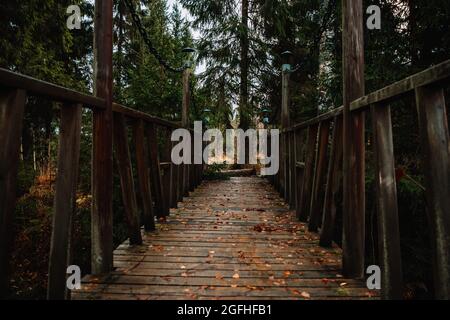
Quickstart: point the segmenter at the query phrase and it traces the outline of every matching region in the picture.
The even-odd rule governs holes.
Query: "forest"
[[[190,81],[190,119],[203,119],[205,127],[223,130],[238,126],[243,129],[256,128],[260,122],[275,127],[281,122],[283,52],[290,51],[289,63],[297,70],[290,75],[289,90],[289,110],[292,123],[299,123],[338,108],[343,104],[342,53],[342,8],[340,0],[171,0],[115,0],[113,11],[113,100],[125,106],[177,123],[182,122],[183,75],[162,65],[161,60],[176,69],[183,66],[189,58],[194,67]],[[7,0],[0,2],[0,67],[88,94],[94,93],[93,65],[94,1],[72,0]],[[59,126],[59,104],[43,98],[30,97],[27,102],[21,141],[17,188],[17,203],[14,213],[9,299],[45,299],[55,189]],[[369,93],[442,62],[450,58],[450,1],[444,0],[363,0],[363,9],[376,4],[381,10],[381,29],[364,29],[365,75],[365,91]],[[428,221],[426,216],[425,184],[417,116],[411,107],[414,103],[413,97],[394,103],[392,110],[399,217],[404,279],[403,298],[408,299],[433,299],[433,285]],[[84,110],[82,115],[80,165],[72,241],[73,264],[80,266],[84,274],[90,274],[91,242],[90,238],[92,123],[92,111]],[[127,237],[127,229],[123,222],[124,206],[121,196],[120,178],[115,171],[113,185],[114,245],[119,246]],[[367,195],[366,212],[366,264],[377,261],[376,208],[372,198]],[[366,195],[375,193],[375,185],[371,130],[366,126]],[[80,29],[69,30],[66,23],[69,16],[65,10],[71,5],[79,5],[82,16]],[[135,23],[127,3],[132,3],[150,40],[145,42]],[[226,166],[220,164],[211,166],[207,172],[211,179],[228,179],[218,172]],[[335,243],[341,244],[342,235],[336,231]],[[183,48],[195,48],[193,55],[183,52]],[[342,224],[342,212],[338,212],[338,223]],[[364,12],[365,21],[371,16]],[[149,41],[155,51],[149,50]]]

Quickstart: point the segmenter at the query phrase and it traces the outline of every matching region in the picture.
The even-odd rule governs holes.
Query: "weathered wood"
[[[343,30],[342,34],[343,52],[343,98],[344,104],[343,121],[344,125],[343,180],[344,189],[343,194],[343,273],[350,277],[363,277],[364,273],[365,235],[365,164],[364,159],[365,151],[364,128],[365,121],[363,112],[350,112],[350,103],[354,100],[359,98],[365,94],[364,71],[363,8],[362,0],[342,0]]]
[[[62,300],[67,297],[66,286],[66,271],[67,267],[70,263],[70,256],[69,252],[72,227],[72,219],[75,209],[79,165],[80,147],[81,121],[82,104],[76,105],[66,105],[61,107],[61,114],[59,138],[58,151],[57,174],[54,201],[54,210],[51,241],[49,259],[49,270],[47,294],[47,298],[53,300]]]
[[[380,254],[380,265],[382,273],[382,295],[384,299],[393,300],[402,299],[403,294],[402,285],[402,273],[400,243],[400,234],[397,201],[397,191],[394,158],[392,126],[390,109],[389,105],[374,105],[371,109],[374,145],[375,164],[376,201],[378,216],[378,238]]]
[[[128,139],[128,132],[124,115],[116,113],[114,116],[114,138],[115,156],[121,184],[122,198],[124,206],[126,222],[128,229],[128,235],[130,239],[130,243],[133,245],[138,245],[142,243],[139,214],[137,203],[130,153]]]
[[[92,164],[92,185],[91,236],[91,260],[92,270],[94,274],[106,273],[112,270],[113,262],[112,210],[113,168],[112,95],[113,82],[112,61],[112,24],[113,7],[112,0],[95,0],[94,62],[95,96],[105,99],[105,106],[104,110],[94,109],[93,114],[93,141]]]
[[[129,118],[136,119],[140,119],[146,121],[144,122],[149,122],[168,128],[176,129],[178,128],[182,128],[180,124],[157,117],[151,115],[137,110],[126,107],[116,103],[113,103],[113,112],[122,114]]]
[[[159,148],[157,139],[156,128],[152,123],[148,123],[148,140],[150,167],[151,175],[151,179],[155,201],[156,215],[158,218],[168,216],[169,214],[169,208],[165,196],[162,181],[160,163],[159,152]]]
[[[300,205],[301,211],[299,217],[300,221],[306,221],[308,217],[311,205],[312,190],[313,184],[315,159],[318,125],[313,125],[308,128],[308,134],[306,150],[305,168],[304,173],[303,191],[301,195],[301,201]]]
[[[47,82],[25,75],[14,72],[6,69],[0,68],[0,84],[4,87],[15,89],[22,89],[26,91],[30,94],[48,98],[55,101],[70,103],[82,103],[85,107],[90,108],[94,107],[101,109],[105,109],[105,100],[101,98],[86,94],[85,94]]]
[[[399,99],[403,96],[412,92],[418,87],[424,86],[428,84],[441,82],[442,81],[447,81],[450,77],[450,59],[437,65],[399,81],[382,89],[378,90],[352,102],[350,107],[352,111],[368,107],[371,105],[383,102],[387,103],[393,99]]]
[[[320,222],[321,224],[323,210],[324,188],[326,173],[327,165],[327,154],[329,137],[330,121],[325,121],[320,123],[319,130],[318,144],[316,158],[316,162],[315,166],[313,188],[312,201],[310,209],[309,217],[309,231],[317,232]]]
[[[435,291],[435,295],[437,299],[450,299],[450,186],[450,143],[444,91],[441,87],[421,87],[416,90],[416,101],[418,112],[425,168],[427,207],[427,211],[431,228],[431,235],[432,247],[434,251],[433,260]]]
[[[284,192],[283,196],[287,203],[291,202],[290,201],[290,182],[291,178],[290,173],[290,156],[291,158],[290,150],[289,137],[289,133],[285,133],[283,136],[284,142],[285,147],[284,148],[285,153],[284,156],[284,162],[283,166],[284,170]]]
[[[295,209],[296,203],[296,159],[295,138],[295,132],[291,132],[290,134],[289,132],[289,151],[290,149],[289,166],[290,185],[289,189],[290,191],[289,200],[290,198],[289,204],[291,209]]]
[[[209,181],[192,193],[195,199],[194,203],[204,209],[190,208],[182,203],[179,210],[175,210],[162,226],[164,232],[145,235],[144,245],[138,248],[123,244],[115,251],[115,261],[116,271],[104,277],[85,277],[82,290],[76,293],[75,298],[97,297],[103,298],[103,294],[118,294],[130,300],[139,295],[157,299],[168,295],[184,297],[197,294],[206,299],[213,299],[239,296],[244,300],[254,297],[287,298],[302,298],[301,293],[308,292],[312,299],[376,297],[376,292],[368,292],[364,282],[340,277],[340,258],[341,252],[340,248],[322,249],[317,247],[317,235],[308,232],[305,225],[294,221],[292,211],[279,212],[270,208],[286,209],[286,203],[273,203],[263,199],[279,198],[274,190],[262,179],[254,177],[240,177],[225,181]],[[217,192],[222,197],[239,200],[241,210],[235,211],[237,203],[231,201],[220,208],[208,198],[211,192]],[[255,210],[247,210],[247,203],[256,203]],[[226,232],[219,228],[225,224],[228,228]],[[265,231],[265,227],[272,227],[273,231]],[[236,218],[229,220],[231,214]]]
[[[0,144],[1,148],[0,157],[0,298],[5,297],[9,289],[8,280],[10,259],[9,258],[11,239],[12,222],[16,199],[16,185],[23,121],[24,109],[26,101],[26,92],[22,90],[2,90],[0,92]]]
[[[162,160],[167,163],[167,167],[163,168],[163,173],[162,180],[164,192],[166,199],[166,204],[169,208],[173,206],[171,202],[172,198],[172,183],[173,173],[174,169],[171,161],[171,157],[172,143],[170,139],[170,131],[164,128],[163,135],[165,144],[163,149]]]
[[[331,247],[334,233],[336,213],[338,204],[338,199],[339,194],[342,190],[342,162],[343,144],[342,137],[343,121],[342,116],[337,116],[334,121],[333,134],[333,140],[331,148],[330,158],[327,177],[327,181],[324,199],[323,216],[322,226],[320,234],[320,245],[324,247]]]
[[[304,147],[303,149],[304,142],[303,135],[303,131],[295,131],[294,138],[295,142],[294,143],[295,147],[296,159],[295,167],[296,181],[295,191],[296,195],[296,203],[295,207],[297,220],[300,218],[302,208],[301,197],[303,193],[304,179],[304,174],[305,164],[300,162],[303,158],[303,153]]]
[[[284,132],[295,131],[305,129],[310,126],[325,121],[329,121],[338,116],[342,115],[343,111],[343,106],[342,106],[322,114],[316,117],[303,122],[290,127],[290,128],[284,130]]]
[[[138,120],[133,123],[133,130],[136,158],[137,175],[141,199],[144,222],[144,227],[146,231],[155,231],[155,222],[152,195],[150,184],[150,179],[147,160],[148,158],[148,152],[147,145],[145,142],[145,128],[143,120]]]

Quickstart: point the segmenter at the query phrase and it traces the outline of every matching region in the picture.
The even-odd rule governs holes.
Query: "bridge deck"
[[[116,269],[112,274],[103,277],[85,276],[82,289],[73,294],[74,299],[273,299],[370,299],[377,295],[366,289],[363,282],[344,278],[340,275],[341,250],[337,248],[325,249],[319,247],[317,235],[308,232],[305,225],[296,221],[294,215],[280,197],[265,180],[254,177],[239,177],[224,181],[205,182],[172,212],[166,223],[158,224],[157,232],[144,235],[144,246],[130,247],[126,242],[117,248],[114,254],[114,265]]]

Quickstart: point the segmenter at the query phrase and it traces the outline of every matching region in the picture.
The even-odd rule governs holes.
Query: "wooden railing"
[[[385,298],[401,298],[402,284],[402,275],[394,152],[390,103],[401,100],[406,96],[414,94],[418,116],[425,169],[427,213],[431,229],[430,239],[432,244],[435,296],[441,299],[450,299],[450,144],[444,91],[450,78],[450,60],[365,96],[351,103],[350,108],[350,117],[356,117],[370,108],[372,127],[376,190],[375,201],[378,216],[379,262],[382,272],[382,293]],[[310,120],[290,127],[282,131],[280,143],[280,171],[271,181],[297,213],[298,218],[302,221],[307,221],[310,231],[320,231],[320,244],[326,248],[332,244],[337,206],[337,195],[342,192],[343,178],[343,146],[350,141],[343,141],[343,106]],[[355,227],[351,232],[365,232]]]
[[[0,294],[4,294],[8,286],[8,270],[12,223],[16,197],[16,179],[18,167],[23,118],[27,99],[30,95],[44,97],[56,102],[61,102],[57,167],[57,175],[54,199],[54,214],[49,264],[48,299],[63,299],[66,294],[66,270],[70,258],[68,254],[71,230],[71,221],[75,206],[80,149],[81,117],[83,107],[97,111],[105,108],[105,100],[0,68]],[[176,207],[178,202],[201,182],[203,169],[203,165],[174,165],[171,160],[172,143],[170,139],[171,131],[182,126],[118,104],[113,104],[113,131],[114,153],[120,178],[126,222],[131,245],[142,244],[141,229],[134,179],[133,168],[135,166],[142,206],[144,230],[149,231],[155,230],[155,218],[168,216],[170,207]],[[103,248],[112,248],[112,237],[105,237],[109,243],[95,243],[100,237],[92,237],[92,245]],[[134,144],[136,164],[132,163],[130,153],[130,143]],[[164,142],[163,153],[159,153],[159,141],[161,135]],[[129,141],[128,128],[132,128],[133,140]],[[100,138],[95,136],[97,132],[93,130],[93,139]],[[112,228],[112,226],[104,226],[100,224],[100,228]],[[100,257],[93,255],[93,260]],[[112,257],[112,251],[107,254]],[[108,187],[104,186],[108,193]]]

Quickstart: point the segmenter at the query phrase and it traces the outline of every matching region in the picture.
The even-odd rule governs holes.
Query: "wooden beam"
[[[365,150],[365,139],[364,135],[365,121],[363,112],[350,113],[350,103],[364,95],[365,91],[364,74],[364,52],[363,29],[363,7],[362,0],[342,0],[343,26],[342,39],[343,47],[343,66],[344,134],[343,173],[344,180],[343,203],[343,275],[349,277],[362,278],[364,274],[365,234],[365,164],[364,160]]]
[[[322,220],[323,206],[324,192],[324,188],[326,173],[327,166],[326,165],[328,146],[330,125],[329,121],[320,122],[319,131],[318,144],[316,158],[316,164],[315,166],[312,199],[309,216],[309,226],[308,224],[309,231],[316,232],[318,231],[318,228]]]
[[[434,251],[433,258],[435,293],[435,298],[447,300],[450,299],[450,189],[450,143],[444,91],[441,87],[430,86],[426,87],[421,87],[416,90],[416,102],[418,111],[421,136],[424,155],[427,205],[427,211],[431,228],[431,235],[432,247]]]
[[[0,153],[0,298],[6,298],[9,286],[8,282],[9,278],[9,265],[10,261],[9,257],[11,245],[11,235],[13,215],[16,201],[16,186],[23,121],[24,109],[26,101],[26,92],[22,90],[2,90],[0,92],[0,145],[2,150]]]
[[[142,204],[142,208],[144,220],[144,225],[145,231],[155,231],[155,226],[154,211],[150,184],[149,167],[147,162],[148,156],[147,144],[145,142],[145,137],[144,120],[137,120],[133,125],[133,132],[136,156],[137,174]]]
[[[104,109],[105,107],[105,100],[101,98],[86,94],[85,94],[44,81],[14,72],[6,69],[0,68],[0,85],[13,89],[22,89],[28,92],[27,93],[47,98],[56,101],[74,104],[83,104],[84,107]]]
[[[81,122],[82,104],[70,106],[62,106],[61,111],[60,130],[59,135],[57,171],[54,201],[54,210],[51,241],[49,259],[49,271],[47,293],[47,298],[51,300],[62,300],[66,298],[68,293],[66,286],[67,266],[70,265],[70,255],[69,251],[71,239],[72,223],[72,218],[75,211],[76,203],[76,193],[78,178],[80,150],[81,126]]]
[[[112,95],[113,83],[112,56],[113,0],[95,0],[94,39],[94,62],[95,96],[105,99],[105,109],[93,111],[93,137],[92,182],[92,209],[91,213],[92,239],[92,274],[98,274],[107,273],[113,269],[113,238],[112,231],[113,217],[112,210],[113,168]]]
[[[399,221],[397,203],[397,191],[394,158],[392,126],[390,109],[389,105],[374,105],[371,109],[374,144],[375,164],[376,204],[378,215],[378,238],[380,254],[380,265],[382,273],[382,298],[389,300],[398,300],[403,298],[402,281],[402,271],[400,245],[400,236]]]
[[[320,245],[323,247],[331,247],[332,245],[335,227],[336,215],[338,204],[337,202],[339,194],[342,190],[342,156],[343,150],[342,135],[343,121],[342,116],[337,116],[334,121],[333,134],[333,139],[330,154],[330,158],[328,170],[326,187],[324,199],[324,208],[321,232],[320,233]]]
[[[295,207],[296,211],[296,218],[300,219],[302,208],[302,198],[304,182],[304,175],[305,163],[301,162],[305,156],[303,156],[304,150],[304,140],[305,140],[303,136],[305,131],[301,131],[297,130],[298,131],[294,131],[294,141],[296,157],[295,167],[296,181],[296,186],[295,190],[296,196],[296,203]]]
[[[128,228],[128,233],[131,245],[138,245],[142,244],[141,232],[139,214],[137,203],[130,153],[128,139],[128,132],[124,115],[116,113],[114,116],[114,137],[115,157],[121,184],[122,196],[125,212],[126,223]]]
[[[448,82],[450,75],[450,59],[437,65],[399,81],[393,84],[371,93],[352,102],[350,109],[353,111],[371,106],[371,105],[383,102],[387,103],[395,99],[400,99],[405,95],[414,92],[415,88],[429,84],[434,83]]]

